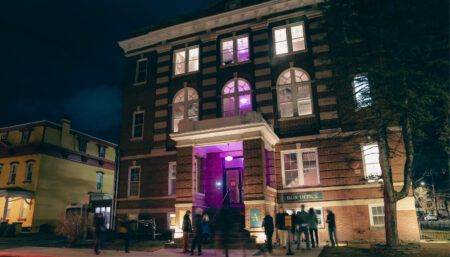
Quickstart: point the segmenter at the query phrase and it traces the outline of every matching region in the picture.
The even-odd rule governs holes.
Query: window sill
[[[143,137],[137,137],[133,138],[130,138],[130,141],[139,141],[143,140]]]
[[[290,56],[301,53],[305,53],[308,52],[307,48],[303,49],[305,50],[300,50],[298,51],[285,53],[281,54],[276,54],[274,51],[273,57],[276,58]]]
[[[369,230],[372,230],[370,231],[375,230],[384,230],[385,228],[385,226],[384,225],[380,225],[376,226],[375,225],[371,225],[369,228]]]
[[[189,72],[178,74],[173,74],[173,76],[171,77],[176,78],[186,76],[195,74],[200,72],[200,69],[196,71]]]
[[[313,114],[304,115],[300,116],[288,117],[283,117],[278,119],[278,121],[283,121],[296,120],[300,119],[313,118],[317,116],[313,113]]]
[[[139,86],[147,84],[147,81],[143,81],[145,82],[136,82],[132,85],[135,86]]]
[[[251,62],[251,60],[246,61],[240,62],[229,64],[224,64],[226,65],[221,64],[220,67],[221,68],[227,68],[241,65],[246,64],[252,63]]]

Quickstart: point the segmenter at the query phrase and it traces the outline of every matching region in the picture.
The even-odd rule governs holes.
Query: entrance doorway
[[[242,169],[240,168],[225,168],[224,173],[224,197],[227,196],[226,200],[230,204],[241,204],[242,202]],[[228,191],[228,196],[227,194]]]

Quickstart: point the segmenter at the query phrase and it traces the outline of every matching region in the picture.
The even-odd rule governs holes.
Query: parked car
[[[438,219],[437,215],[433,214],[427,214],[424,216],[424,220],[427,221],[437,221]]]

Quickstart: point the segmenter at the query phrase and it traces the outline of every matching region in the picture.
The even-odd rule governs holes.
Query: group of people
[[[205,213],[203,215],[201,209],[197,209],[194,217],[193,218],[193,225],[190,217],[191,211],[187,210],[183,218],[182,231],[183,229],[183,252],[188,252],[188,243],[189,233],[193,233],[193,237],[190,250],[191,255],[194,255],[194,249],[197,247],[199,257],[202,253],[202,244],[207,243],[210,236],[210,222],[209,215]]]
[[[275,219],[275,225],[272,217],[268,214],[264,217],[262,225],[264,229],[266,237],[266,246],[268,251],[272,252],[272,238],[275,227],[278,231],[278,235],[280,246],[286,248],[289,242],[290,245],[291,235],[297,247],[295,248],[299,251],[303,236],[306,244],[306,249],[311,249],[311,245],[314,248],[319,246],[318,229],[319,219],[314,209],[310,208],[307,213],[305,210],[305,205],[300,205],[300,211],[293,210],[290,216],[281,205]],[[329,209],[327,209],[327,219],[329,235],[332,246],[335,246],[337,242],[336,235],[336,226],[334,213]]]

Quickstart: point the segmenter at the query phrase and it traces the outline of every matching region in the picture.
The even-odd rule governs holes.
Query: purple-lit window
[[[297,68],[290,68],[281,73],[277,81],[278,103],[280,117],[284,118],[289,117],[309,115],[313,113],[311,91],[311,86],[309,77],[307,73],[301,69]]]
[[[251,94],[251,88],[249,83],[245,80],[239,78],[235,78],[226,83],[222,91],[223,112],[223,116],[226,117],[230,116],[243,115],[248,112],[252,111]]]
[[[181,120],[186,119],[190,119],[196,121],[198,120],[198,95],[195,89],[188,87],[186,87],[177,92],[174,98],[172,108],[172,127],[174,132],[178,132],[178,125]]]
[[[245,62],[249,60],[249,41],[248,36],[238,36],[240,37],[235,37],[222,40],[221,44],[222,62],[222,66],[238,63]]]

